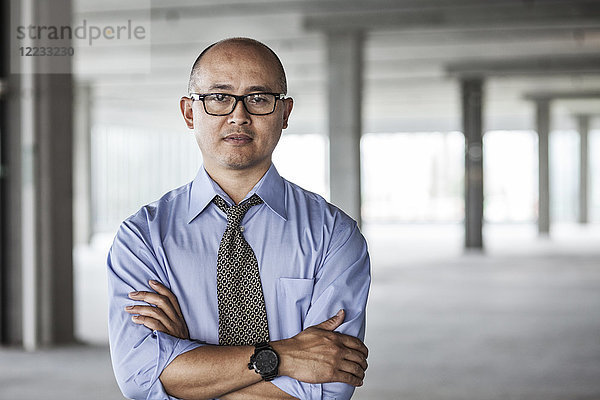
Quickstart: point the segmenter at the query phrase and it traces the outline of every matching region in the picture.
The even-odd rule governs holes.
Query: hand
[[[366,359],[368,355],[368,348],[357,338],[333,331],[341,325],[345,317],[345,310],[340,310],[335,316],[315,326],[309,327],[292,338],[279,341],[271,342],[272,346],[280,356],[281,360],[279,371],[281,375],[286,375],[303,382],[312,383],[343,382],[355,386],[361,386],[368,366]]]
[[[185,339],[189,339],[189,332],[176,297],[173,293],[160,283],[150,279],[149,284],[157,293],[141,291],[128,293],[131,299],[142,301],[156,306],[157,307],[139,305],[126,307],[125,311],[133,315],[131,320],[137,324],[141,324],[153,330],[157,330],[175,337]]]

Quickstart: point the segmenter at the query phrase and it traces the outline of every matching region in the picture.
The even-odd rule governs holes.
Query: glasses
[[[203,94],[191,93],[190,96],[194,101],[202,101],[203,103],[205,112],[210,115],[217,116],[226,116],[233,112],[239,100],[241,100],[247,112],[252,115],[267,115],[273,113],[276,107],[276,101],[284,99],[285,95],[276,93],[255,93],[239,96],[230,94],[220,93]]]

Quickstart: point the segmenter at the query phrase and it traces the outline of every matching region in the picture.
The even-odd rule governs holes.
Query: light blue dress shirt
[[[142,208],[121,224],[108,255],[109,329],[112,362],[117,381],[125,396],[134,399],[174,399],[167,395],[159,379],[164,368],[180,354],[206,344],[218,344],[218,318],[216,276],[217,251],[226,225],[226,215],[210,201],[218,194],[231,205],[233,201],[209,176],[202,166],[193,181],[166,194],[159,200]],[[281,177],[273,165],[247,196],[257,193],[265,203],[250,208],[242,222],[244,236],[257,256],[267,313],[270,340],[290,338],[310,326],[318,324],[331,317],[341,308],[346,310],[346,320],[336,331],[364,339],[365,325],[365,310],[370,283],[370,263],[366,243],[355,221],[318,195],[304,190]],[[178,299],[192,340],[179,339],[134,323],[124,309],[126,305],[141,304],[128,298],[128,293],[135,290],[150,291],[148,279],[158,280],[171,290]],[[282,390],[300,399],[349,399],[355,388],[343,383],[307,384],[283,375],[271,381]]]

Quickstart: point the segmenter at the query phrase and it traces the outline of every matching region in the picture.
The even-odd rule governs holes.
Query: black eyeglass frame
[[[228,93],[210,93],[204,94],[194,93],[190,93],[189,96],[193,101],[202,101],[204,110],[208,115],[217,116],[226,116],[230,114],[234,111],[237,106],[238,102],[241,101],[244,108],[250,115],[255,115],[259,116],[270,115],[276,110],[277,100],[285,100],[285,94],[280,93],[262,92],[257,93],[252,93],[244,95],[236,95]],[[204,98],[213,95],[222,95],[232,97],[236,100],[230,112],[222,114],[218,114],[212,113],[207,110]],[[251,96],[260,95],[264,95],[262,94],[272,95],[276,98],[273,106],[273,110],[267,113],[254,113],[249,111],[244,99]]]

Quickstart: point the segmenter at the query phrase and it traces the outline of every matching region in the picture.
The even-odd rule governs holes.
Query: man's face
[[[249,114],[240,100],[232,113],[226,116],[213,116],[206,113],[202,101],[192,101],[184,97],[180,103],[187,125],[194,130],[195,137],[203,156],[204,165],[209,171],[262,169],[266,170],[271,162],[271,156],[279,140],[282,129],[286,129],[288,120],[293,104],[292,99],[277,100],[275,110],[272,114],[259,116]],[[195,82],[195,92],[200,94],[221,93],[240,95],[262,92],[280,93],[281,89],[273,58],[265,50],[245,45],[235,44],[225,44],[211,49],[202,58],[198,77]]]

